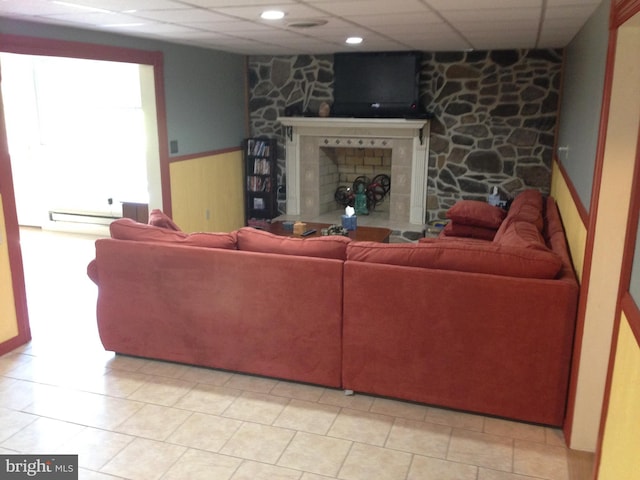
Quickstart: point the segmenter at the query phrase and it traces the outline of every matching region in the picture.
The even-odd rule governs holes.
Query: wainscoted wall
[[[587,219],[582,216],[573,196],[566,178],[557,162],[553,161],[553,166],[551,194],[555,199],[561,215],[574,268],[579,282],[582,283],[582,278],[587,238]]]
[[[173,219],[182,230],[188,232],[229,232],[244,226],[243,163],[242,153],[238,148],[227,151],[214,152],[209,155],[189,157],[170,163],[171,193]]]
[[[424,52],[420,78],[420,102],[425,109],[433,113],[428,191],[429,219],[443,218],[447,209],[460,198],[486,200],[492,187],[496,185],[505,199],[526,188],[537,188],[547,195],[550,190],[552,154],[561,80],[562,56],[558,50],[509,50],[467,52],[433,53]],[[249,58],[249,110],[252,135],[274,137],[279,139],[279,182],[284,184],[284,132],[277,120],[286,110],[299,114],[316,115],[322,102],[332,103],[333,55],[314,56],[301,55],[297,56],[255,56]]]

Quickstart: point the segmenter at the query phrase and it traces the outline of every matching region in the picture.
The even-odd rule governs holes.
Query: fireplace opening
[[[370,180],[383,175],[391,178],[392,149],[388,148],[359,148],[337,147],[320,147],[319,151],[320,169],[320,214],[336,212],[336,216],[344,211],[344,206],[336,200],[336,192],[339,187],[353,188],[354,182],[364,179]],[[390,195],[386,195],[374,205],[371,201],[369,205],[369,214],[380,219],[388,219],[390,210]]]
[[[399,226],[410,224],[423,226],[425,222],[429,139],[429,126],[427,120],[280,117],[279,121],[285,127],[286,147],[285,169],[287,182],[286,215],[312,221],[320,217],[339,220],[344,210],[334,199],[335,189],[343,182],[349,185],[354,177],[362,174],[374,177],[380,172],[390,177],[388,194],[365,220],[369,224],[385,224]],[[341,173],[338,163],[356,163],[355,172]],[[331,186],[320,191],[320,173],[329,177]],[[376,222],[377,215],[386,217]]]

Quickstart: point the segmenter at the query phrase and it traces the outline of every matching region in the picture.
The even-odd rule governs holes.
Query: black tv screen
[[[420,55],[416,52],[382,52],[380,53],[335,53],[334,58],[334,101],[332,112],[334,116],[365,117],[397,117],[418,116]]]

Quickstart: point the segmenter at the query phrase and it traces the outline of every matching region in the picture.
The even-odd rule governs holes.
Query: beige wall
[[[558,199],[573,259],[584,288],[588,288],[582,321],[582,343],[576,346],[579,350],[579,371],[573,380],[576,390],[571,431],[571,447],[578,450],[595,451],[597,446],[617,302],[630,200],[640,118],[640,63],[636,54],[640,46],[640,35],[635,28],[621,28],[618,39],[610,103],[610,107],[602,165],[599,196],[591,207],[592,214],[597,213],[595,225],[590,233],[593,239],[593,252],[585,252],[587,232],[579,217],[567,186],[555,171],[553,193]],[[584,272],[584,260],[586,254],[591,263],[588,271]]]
[[[618,480],[632,478],[633,474],[640,472],[640,436],[637,429],[640,424],[640,349],[628,322],[627,318],[623,314],[618,338],[614,370],[611,387],[610,397],[602,446],[601,459],[597,479],[602,480]]]
[[[243,160],[241,150],[223,153],[170,163],[172,218],[184,232],[226,232],[236,230],[244,225],[244,189],[242,164]]]
[[[582,282],[582,276],[586,244],[587,230],[568,186],[556,162],[553,165],[552,175],[551,194],[555,199],[559,208],[565,230],[574,268],[580,283]]]

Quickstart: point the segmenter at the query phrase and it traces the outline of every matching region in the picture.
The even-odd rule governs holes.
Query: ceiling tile
[[[486,21],[517,20],[533,20],[538,21],[542,12],[541,8],[521,8],[517,9],[490,9],[475,11],[477,10],[453,10],[443,12],[443,16],[448,20],[452,22],[469,22]]]
[[[116,24],[138,24],[144,22],[138,18],[128,15],[113,13],[98,13],[89,12],[85,13],[72,13],[60,15],[53,15],[48,17],[75,23],[97,26]]]
[[[457,50],[473,47],[496,48],[563,47],[574,37],[602,0],[64,0],[77,5],[110,11],[114,14],[53,3],[49,0],[0,0],[0,17],[104,30],[102,24],[124,23],[145,24],[112,31],[188,44],[194,44],[235,52],[249,52],[252,47],[264,51],[300,51],[306,48],[309,53],[334,49],[350,51],[367,51],[396,49]],[[262,11],[276,6],[288,13],[285,19],[278,22],[266,22],[258,17]],[[291,26],[292,21],[326,19],[327,25],[304,29]],[[356,48],[344,45],[344,39],[351,35],[361,35],[366,41]],[[224,37],[224,46],[205,46],[219,37]],[[540,29],[538,43],[531,39]]]
[[[214,22],[219,21],[229,21],[228,17],[203,9],[195,9],[152,10],[138,11],[131,14],[136,16],[136,17],[174,23],[185,23],[201,21],[210,21]]]
[[[53,3],[43,0],[21,0],[23,1],[0,2],[0,14],[5,13],[27,15],[47,15],[71,13],[81,11],[78,9]]]
[[[316,4],[317,7],[340,16],[355,16],[355,21],[361,15],[371,15],[392,13],[415,12],[422,12],[427,11],[427,7],[418,0],[372,0],[364,2],[360,1],[338,1],[334,0],[330,2]]]
[[[173,0],[63,0],[73,4],[83,5],[96,8],[100,8],[117,12],[122,12],[132,10],[167,9],[176,9],[185,8],[185,5]]]
[[[422,25],[436,23],[442,23],[442,19],[437,15],[427,11],[422,12],[404,13],[390,13],[379,15],[359,15],[356,20],[358,24],[369,27],[372,27],[400,25],[406,26],[411,25]]]
[[[567,18],[565,19],[579,18],[586,19],[593,13],[596,8],[596,5],[574,5],[570,6],[548,7],[545,12],[545,18],[552,18],[556,20]]]
[[[188,4],[213,9],[227,7],[247,6],[256,5],[269,6],[269,7],[273,6],[274,0],[179,0],[184,4]],[[278,4],[292,4],[296,3],[296,0],[276,0]]]

